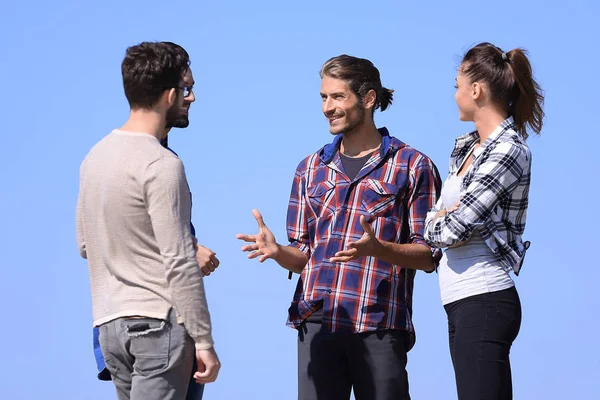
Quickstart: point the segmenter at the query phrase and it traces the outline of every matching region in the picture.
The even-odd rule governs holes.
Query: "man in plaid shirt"
[[[378,69],[369,60],[343,55],[328,60],[321,69],[322,110],[336,139],[302,161],[297,167],[291,192],[287,218],[288,246],[279,245],[257,209],[252,211],[259,225],[259,234],[237,236],[248,243],[242,249],[261,262],[271,258],[290,271],[301,274],[289,313],[288,325],[298,330],[298,399],[349,399],[353,388],[356,400],[410,399],[406,372],[407,354],[416,341],[412,320],[412,297],[414,276],[417,269],[433,271],[441,253],[429,247],[422,236],[427,212],[435,205],[441,184],[437,169],[429,158],[389,134],[386,128],[377,129],[373,119],[374,109],[384,110],[392,103],[392,90],[382,87]]]

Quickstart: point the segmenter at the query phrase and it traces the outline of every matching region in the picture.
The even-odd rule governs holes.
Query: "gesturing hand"
[[[360,223],[364,230],[362,237],[358,240],[347,244],[347,249],[336,253],[334,257],[330,258],[330,262],[345,262],[366,256],[376,256],[379,252],[382,246],[381,242],[377,239],[371,226],[367,222],[364,216],[360,215]]]
[[[256,208],[252,212],[258,224],[258,233],[254,235],[238,234],[236,238],[252,244],[242,246],[242,251],[251,253],[248,256],[249,259],[253,259],[259,257],[259,262],[263,262],[266,260],[275,258],[279,251],[279,247],[273,234],[266,225],[260,212]]]

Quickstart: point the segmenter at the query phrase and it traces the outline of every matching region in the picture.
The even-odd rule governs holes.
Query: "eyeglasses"
[[[183,89],[183,94],[184,98],[190,96],[193,91],[193,86],[184,86],[179,88]]]
[[[185,98],[189,96],[190,96],[191,93],[193,93],[193,86],[176,86],[174,87],[166,87],[165,90],[172,89],[170,88],[175,88],[182,89],[183,91],[183,97]]]

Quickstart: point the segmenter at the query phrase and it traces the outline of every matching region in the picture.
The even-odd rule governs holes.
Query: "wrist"
[[[385,243],[380,240],[376,238],[375,241],[372,256],[376,258],[382,258],[385,256],[386,250]]]
[[[274,251],[272,257],[272,259],[278,262],[280,257],[283,252],[282,246],[278,243],[275,243]]]

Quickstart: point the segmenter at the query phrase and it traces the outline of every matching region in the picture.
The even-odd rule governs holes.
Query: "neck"
[[[127,121],[120,129],[122,130],[135,132],[146,133],[157,138],[159,140],[163,139],[167,134],[169,130],[166,127],[166,122],[164,116],[154,110],[149,110],[138,109],[134,110],[131,110],[130,115]]]
[[[347,156],[354,157],[362,157],[372,152],[378,148],[382,141],[382,137],[372,121],[369,123],[364,123],[349,132],[343,133],[343,136],[340,148],[341,153]]]
[[[498,110],[494,108],[482,108],[479,113],[474,119],[475,127],[479,134],[480,138],[480,143],[484,143],[494,130],[508,117],[508,113],[504,111]]]

